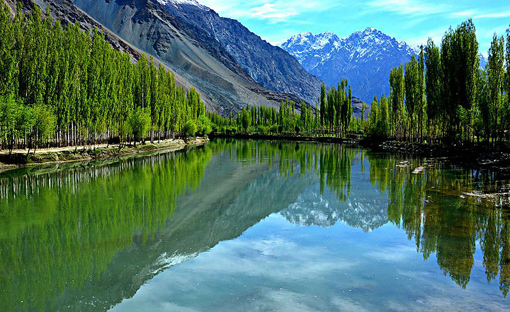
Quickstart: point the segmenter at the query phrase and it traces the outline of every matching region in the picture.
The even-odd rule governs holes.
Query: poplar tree
[[[397,137],[402,137],[403,114],[405,97],[405,85],[404,72],[403,65],[400,66],[392,69],[390,73],[390,85],[391,93],[390,91],[391,107],[391,116],[392,126]]]
[[[320,118],[321,126],[324,127],[325,125],[326,104],[326,90],[325,83],[323,83],[321,87],[320,104]]]
[[[503,109],[503,100],[502,96],[504,91],[504,37],[498,37],[494,34],[489,53],[487,68],[490,112],[492,112],[490,119],[490,128],[493,131],[492,136],[501,138],[502,132],[501,122],[503,114],[505,113]]]
[[[414,55],[411,56],[411,61],[406,64],[405,69],[405,92],[406,96],[405,105],[408,115],[408,125],[409,135],[412,141],[414,140],[413,131],[415,127],[414,123],[416,118],[416,111],[419,106],[420,96],[420,88],[419,67],[418,63]]]
[[[442,79],[443,81],[441,66],[441,60],[439,48],[434,44],[433,40],[429,38],[425,50],[425,63],[426,73],[425,77],[426,87],[425,91],[427,99],[427,129],[430,136],[438,125],[440,120],[437,120],[445,118],[441,111],[442,107]]]
[[[506,63],[505,61],[506,67],[506,80],[505,78],[506,83],[505,88],[506,100],[505,104],[506,108],[506,112],[504,126],[506,130],[510,129],[510,26],[508,27],[506,31]],[[509,130],[507,135],[510,140],[510,130]]]

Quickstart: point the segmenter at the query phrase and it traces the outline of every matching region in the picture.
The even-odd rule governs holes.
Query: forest
[[[100,142],[110,142],[114,139],[122,144],[150,139],[151,141],[183,135],[207,134],[211,127],[205,113],[205,107],[196,90],[177,86],[173,74],[142,54],[136,62],[130,54],[113,49],[105,39],[105,35],[96,29],[88,33],[83,31],[78,23],[63,25],[52,20],[49,10],[43,15],[37,5],[30,14],[19,13],[12,17],[8,7],[4,3],[0,8],[0,107],[0,142],[3,149],[23,148],[34,149],[38,146],[65,146],[94,145]]]
[[[481,68],[476,29],[471,19],[446,31],[439,46],[430,39],[410,61],[391,70],[389,77],[390,93],[375,97],[369,108],[364,102],[360,112],[353,114],[353,89],[345,78],[335,87],[328,88],[323,84],[315,107],[302,102],[282,101],[279,108],[258,106],[246,107],[235,115],[221,116],[214,112],[207,112],[198,91],[177,86],[174,75],[150,57],[143,55],[136,61],[130,54],[113,49],[98,29],[85,33],[78,24],[63,25],[52,20],[48,11],[44,15],[36,6],[30,14],[17,13],[13,18],[8,7],[4,4],[0,10],[0,142],[2,149],[26,148],[34,150],[38,147],[51,146],[92,146],[102,142],[126,144],[186,136],[217,134],[229,135],[248,134],[345,137],[352,134],[378,140],[395,140],[436,144],[469,144],[475,142],[501,143],[510,140],[510,27],[506,33],[506,37],[494,35],[488,54],[488,62],[485,68]]]
[[[214,132],[225,134],[246,133],[257,134],[327,136],[345,136],[349,133],[358,133],[370,138],[381,140],[392,139],[411,142],[422,142],[442,144],[469,144],[475,142],[501,143],[510,140],[510,27],[506,33],[506,37],[494,35],[488,55],[488,63],[484,69],[480,67],[479,49],[475,27],[471,19],[456,28],[447,30],[439,47],[430,38],[426,46],[422,46],[418,57],[412,56],[410,61],[391,70],[389,79],[391,91],[389,95],[374,96],[370,109],[364,103],[359,118],[352,113],[352,89],[347,80],[342,80],[337,88],[333,87],[328,90],[323,86],[315,109],[303,103],[282,102],[279,111],[271,108],[257,107],[246,108],[237,115],[224,118],[215,114],[209,114],[214,126]]]

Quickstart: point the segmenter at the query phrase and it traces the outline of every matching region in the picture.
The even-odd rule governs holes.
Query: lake
[[[215,140],[202,147],[174,153],[162,153],[95,163],[81,163],[16,170],[0,174],[0,311],[380,311],[510,311],[510,234],[509,181],[493,172],[464,169],[438,159],[423,159],[331,144],[257,141]]]

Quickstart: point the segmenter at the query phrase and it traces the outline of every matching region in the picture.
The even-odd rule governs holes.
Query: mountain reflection
[[[478,239],[484,256],[483,265],[489,282],[499,279],[501,293],[506,297],[510,289],[510,213],[495,204],[508,200],[509,195],[498,200],[489,200],[468,195],[488,190],[497,191],[508,185],[508,181],[501,180],[493,173],[484,173],[474,170],[464,170],[440,163],[428,164],[422,160],[388,154],[369,153],[365,150],[349,148],[341,145],[329,145],[306,143],[235,142],[242,159],[250,159],[252,163],[278,159],[281,174],[288,176],[313,174],[319,179],[319,183],[306,189],[294,202],[280,212],[289,222],[306,226],[313,225],[328,227],[340,221],[350,226],[360,228],[366,232],[371,231],[389,222],[403,229],[416,243],[417,249],[427,260],[431,254],[436,254],[437,262],[442,271],[463,288],[469,284]],[[422,166],[426,168],[423,172],[415,173],[414,169]]]
[[[440,269],[461,287],[468,286],[475,261],[474,256],[478,245],[483,254],[483,264],[488,282],[499,282],[502,295],[507,296],[510,285],[510,216],[506,210],[495,206],[495,201],[465,195],[486,189],[497,190],[506,185],[493,174],[462,170],[439,163],[427,163],[420,159],[376,153],[340,145],[220,140],[212,142],[205,147],[182,153],[163,154],[86,167],[67,167],[57,171],[49,169],[31,173],[20,171],[0,177],[0,310],[58,310],[85,311],[105,310],[130,297],[146,282],[163,270],[212,248],[222,241],[234,239],[271,214],[280,213],[292,224],[329,227],[341,222],[369,233],[390,222],[405,231],[409,239],[416,241],[416,249],[426,260],[434,254]],[[426,167],[422,173],[414,174],[414,169],[421,166]]]

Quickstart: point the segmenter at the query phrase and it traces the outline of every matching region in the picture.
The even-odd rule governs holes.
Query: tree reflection
[[[426,164],[424,160],[395,155],[375,153],[362,149],[333,144],[257,141],[218,140],[203,148],[184,153],[157,155],[145,158],[124,160],[117,163],[34,174],[13,174],[0,178],[0,311],[23,310],[52,310],[52,299],[72,290],[78,290],[91,281],[101,282],[108,276],[122,276],[123,281],[132,279],[137,273],[135,267],[149,268],[156,273],[163,268],[145,261],[156,261],[164,252],[197,254],[213,247],[220,241],[236,237],[268,215],[280,211],[290,222],[306,225],[332,226],[339,220],[369,232],[390,221],[405,232],[409,239],[416,241],[416,249],[426,260],[434,254],[441,270],[461,287],[468,286],[475,261],[474,255],[479,245],[488,282],[499,282],[502,294],[507,297],[510,287],[510,217],[504,209],[495,208],[492,201],[464,195],[482,189],[498,190],[505,184],[494,174],[459,169],[439,163]],[[227,180],[221,165],[214,167],[217,173],[206,172],[206,168],[212,161],[232,162]],[[127,258],[135,240],[137,244],[136,258]],[[421,173],[412,173],[420,165],[427,168]],[[154,239],[163,228],[165,232],[160,240]],[[121,286],[119,292],[133,293],[133,289],[126,291]],[[115,268],[108,267],[111,263],[121,263]],[[183,204],[176,213],[178,200]],[[121,269],[130,261],[130,269]]]
[[[494,173],[482,172],[475,170],[465,170],[440,163],[427,164],[424,160],[390,154],[375,153],[334,144],[294,143],[283,144],[279,143],[248,141],[241,141],[239,149],[249,151],[264,151],[259,156],[243,154],[240,160],[253,159],[260,161],[275,160],[279,161],[280,174],[291,177],[298,169],[301,175],[309,173],[315,174],[319,180],[320,192],[324,201],[326,190],[336,196],[340,202],[332,207],[329,200],[326,204],[314,203],[311,194],[300,205],[287,208],[282,213],[290,222],[311,225],[331,226],[340,220],[354,226],[359,226],[368,231],[383,224],[370,222],[386,217],[380,210],[371,208],[358,209],[352,214],[344,203],[348,200],[351,207],[363,200],[360,196],[351,196],[352,183],[361,183],[351,178],[354,169],[358,174],[368,171],[370,182],[373,188],[387,196],[387,220],[405,231],[409,239],[415,240],[417,250],[427,259],[434,253],[443,273],[449,276],[460,286],[464,288],[469,284],[478,240],[483,254],[483,262],[488,282],[496,281],[499,277],[500,288],[504,296],[508,294],[510,287],[510,232],[509,227],[510,219],[503,209],[497,208],[493,201],[470,196],[465,194],[486,190],[492,191],[500,189],[504,184]],[[424,170],[413,171],[424,165]],[[355,220],[361,216],[363,221]]]
[[[170,217],[174,210],[177,198],[187,190],[194,190],[200,183],[212,153],[210,149],[199,149],[189,153],[156,155],[148,158],[126,160],[112,165],[95,167],[85,170],[67,170],[37,175],[21,175],[2,178],[0,186],[0,311],[53,309],[47,303],[47,299],[60,295],[66,290],[80,288],[87,279],[100,277],[117,252],[132,245],[134,233],[140,238],[143,244],[147,243]]]

